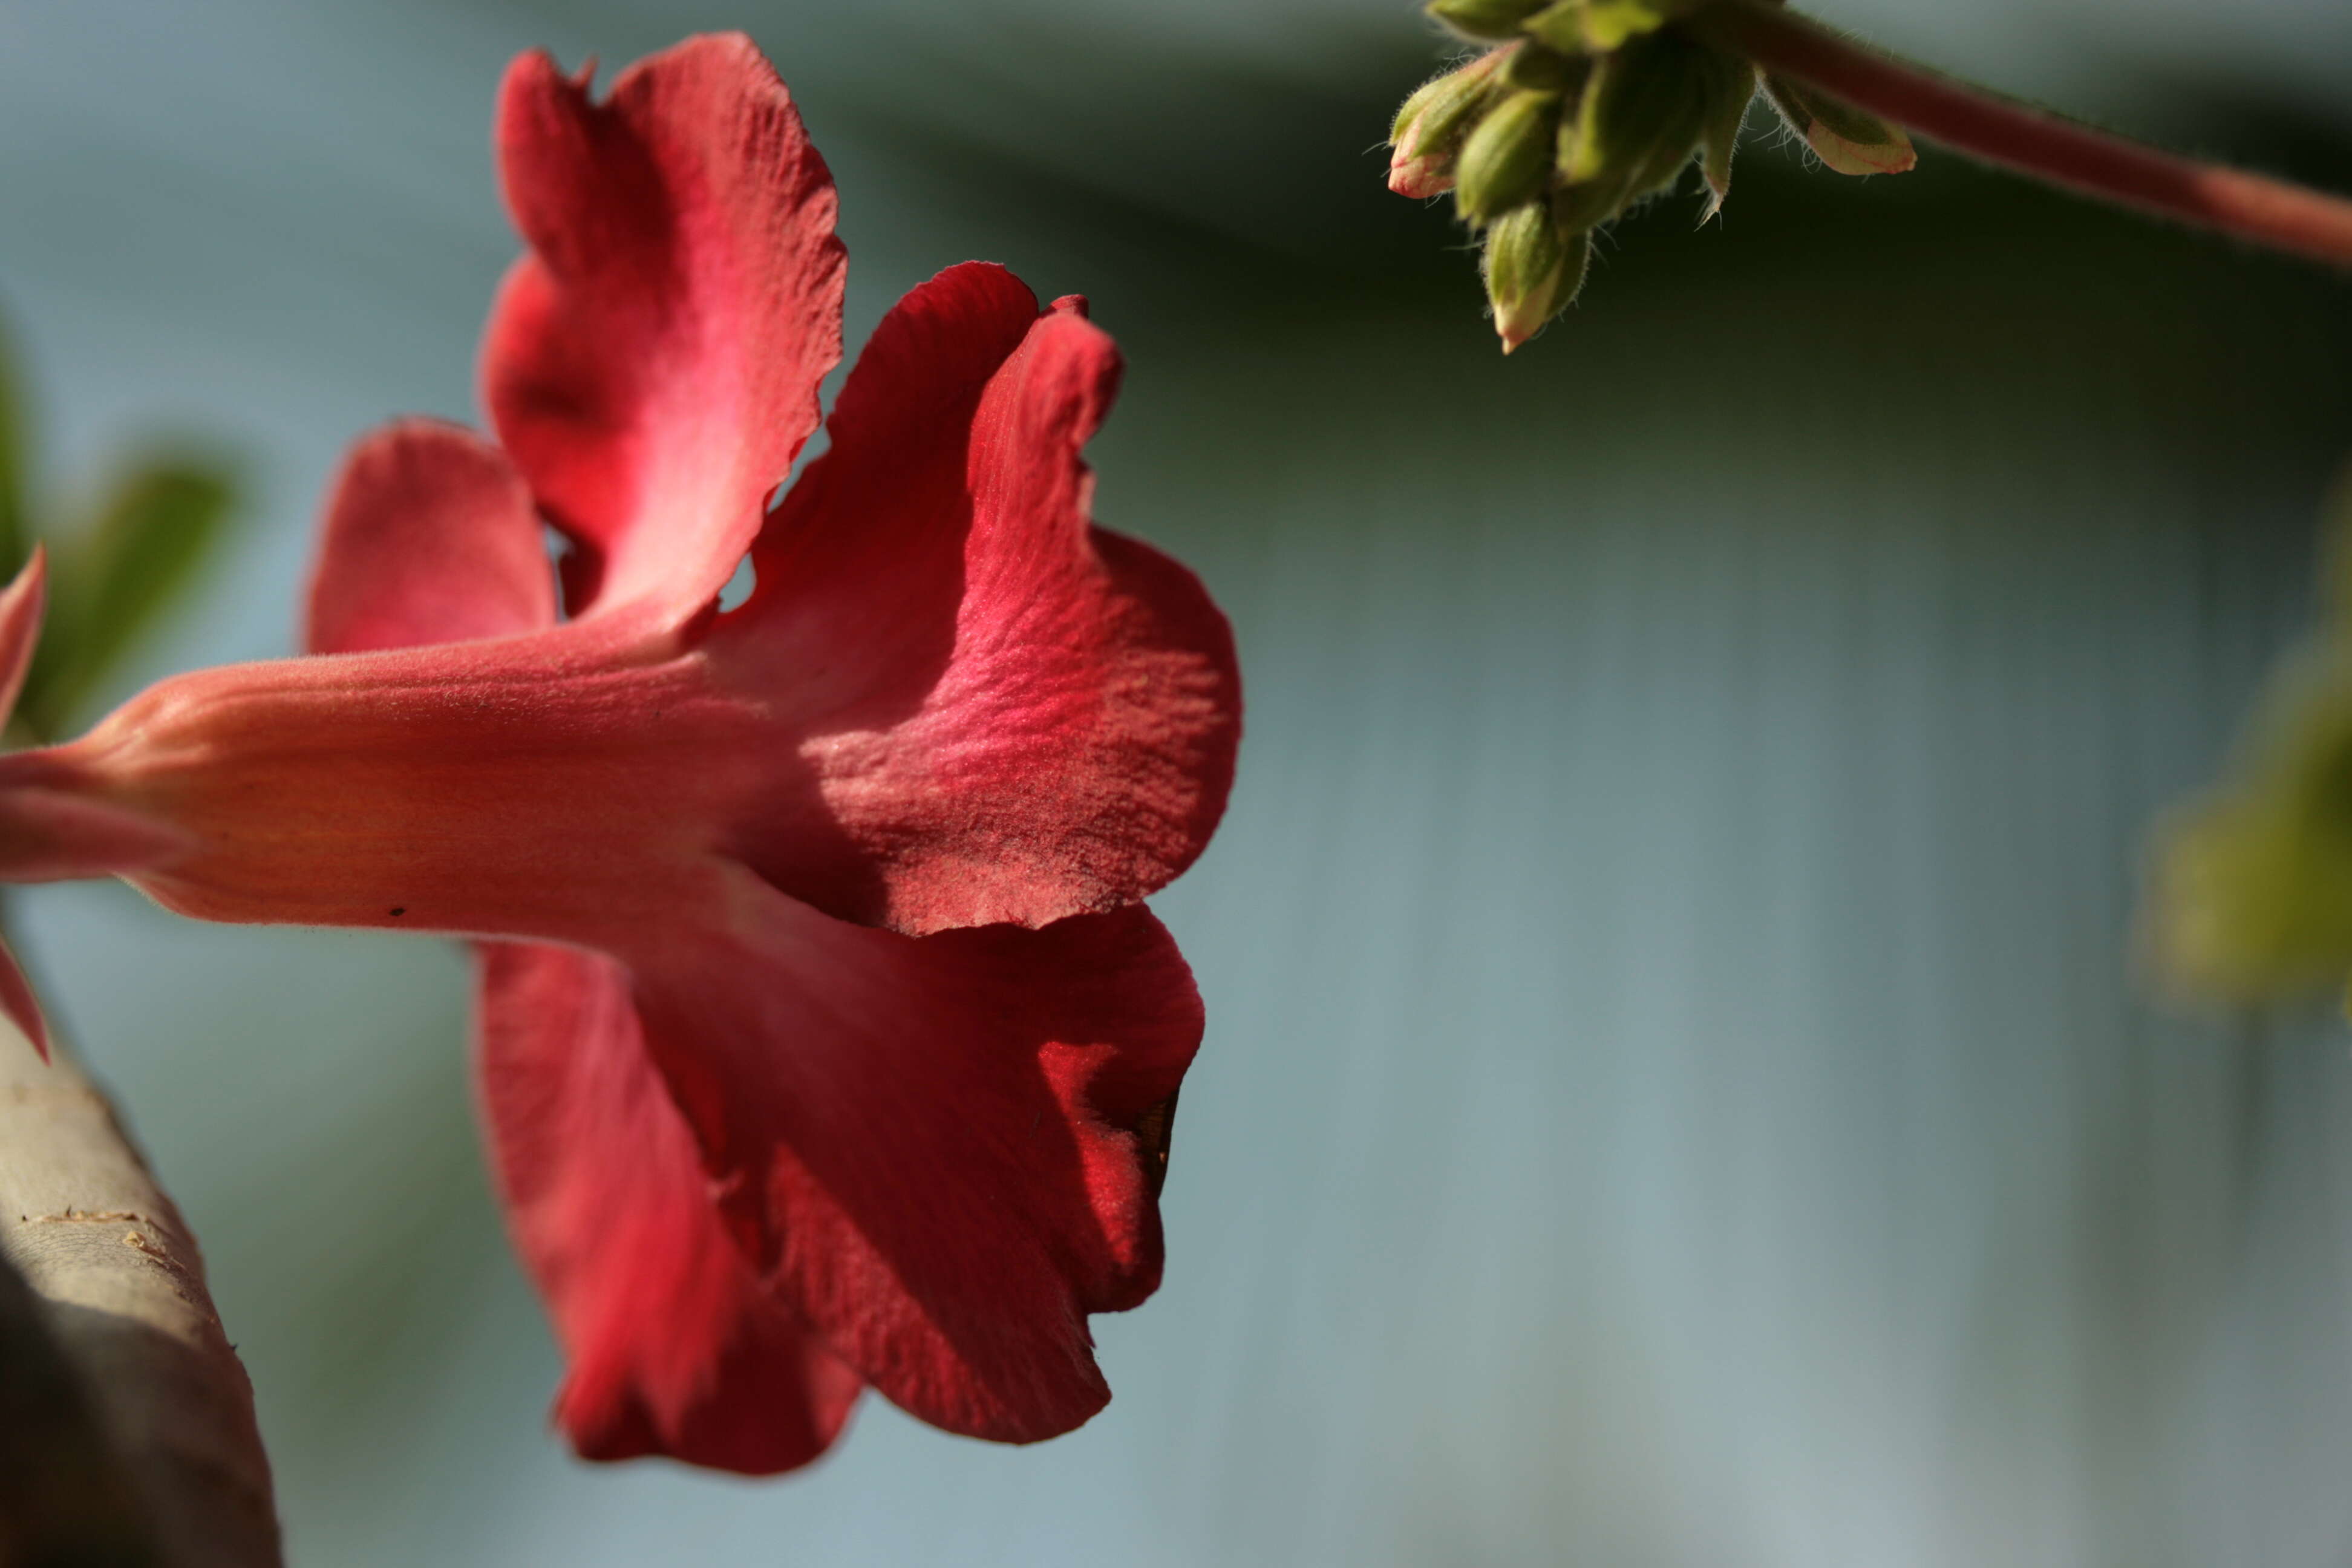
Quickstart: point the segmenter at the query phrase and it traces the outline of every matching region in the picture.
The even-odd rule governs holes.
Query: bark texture
[[[196,1242],[100,1092],[62,1050],[46,1065],[16,1031],[0,1025],[0,1257],[15,1278],[0,1279],[0,1461],[19,1454],[48,1468],[37,1483],[27,1469],[12,1480],[0,1464],[0,1568],[158,1563],[165,1568],[276,1568],[281,1559],[269,1473],[256,1421],[250,1384],[212,1305]]]

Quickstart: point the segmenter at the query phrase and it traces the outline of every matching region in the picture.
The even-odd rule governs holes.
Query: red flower
[[[914,290],[885,319],[837,399],[830,445],[772,511],[766,503],[818,421],[817,384],[838,359],[842,264],[832,183],[773,70],[741,37],[698,37],[629,69],[601,105],[538,54],[510,68],[497,128],[509,203],[529,244],[493,307],[482,371],[497,447],[451,425],[408,421],[360,443],[332,491],[309,614],[313,658],[193,673],[155,686],[72,745],[0,760],[1,797],[60,799],[159,826],[130,879],[169,908],[206,919],[419,928],[482,939],[480,1088],[510,1224],[571,1361],[556,1418],[589,1458],[659,1454],[753,1473],[802,1465],[830,1443],[864,1383],[949,1430],[1015,1441],[1067,1431],[1107,1401],[1085,1320],[1148,1297],[1161,1269],[1156,1196],[1176,1090],[1202,1028],[1190,972],[1141,900],[1192,861],[1223,808],[1238,731],[1238,680],[1227,626],[1190,573],[1143,545],[1089,527],[1083,446],[1109,404],[1118,359],[1075,299],[1045,310],[1003,269],[967,264]],[[542,542],[542,518],[565,538],[561,617]],[[730,612],[715,598],[748,551],[757,585]]]

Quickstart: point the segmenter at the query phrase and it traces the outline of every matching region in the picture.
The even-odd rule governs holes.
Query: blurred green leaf
[[[2343,982],[2352,972],[2352,596],[2344,586],[2352,555],[2352,487],[2347,487],[2336,508],[2328,623],[2320,640],[2273,677],[2250,729],[2231,780],[2211,799],[2176,817],[2163,832],[2149,930],[2168,977],[2194,990],[2227,995],[2252,995]]]
[[[26,493],[29,487],[25,458],[29,443],[26,427],[27,416],[20,391],[12,342],[4,322],[0,322],[0,571],[12,577],[29,551]]]
[[[2156,885],[2152,935],[2168,979],[2202,993],[2247,997],[2337,983],[2352,973],[2352,669],[2299,670],[2273,697],[2232,787],[2177,820],[2165,832]]]
[[[56,736],[73,711],[174,599],[218,541],[234,502],[236,481],[226,465],[209,459],[181,458],[152,460],[119,479],[89,529],[54,542],[48,623],[18,714],[31,732],[45,739]]]

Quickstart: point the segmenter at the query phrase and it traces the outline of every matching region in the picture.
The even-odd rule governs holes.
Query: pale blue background
[[[2352,292],[2315,273],[2095,215],[1965,172],[1849,185],[1758,145],[1722,231],[1689,236],[1687,200],[1620,237],[1574,318],[1507,364],[1494,356],[1444,223],[1378,192],[1382,119],[1430,56],[1404,6],[1326,0],[1150,5],[131,3],[0,0],[0,283],[48,409],[55,482],[79,487],[142,431],[209,436],[247,454],[257,498],[238,547],[134,674],[287,651],[313,499],[342,442],[394,411],[468,415],[474,331],[511,249],[486,153],[491,89],[518,47],[623,62],[696,25],[748,25],[792,80],[843,186],[855,340],[909,282],[973,254],[1010,262],[1045,294],[1083,289],[1133,356],[1127,399],[1098,447],[1100,513],[1197,563],[1239,625],[1253,708],[1234,815],[1203,864],[1160,902],[1198,967],[1213,1025],[1176,1132],[1167,1288],[1139,1313],[1097,1321],[1118,1401],[1079,1435],[1024,1451],[948,1438],[870,1402],[838,1453],[805,1477],[766,1484],[571,1461],[542,1424],[558,1363],[483,1186],[467,1100],[463,965],[434,941],[196,927],[109,886],[37,891],[25,917],[51,1002],[117,1089],[205,1242],[218,1299],[253,1372],[298,1563],[1728,1564],[2342,1563],[2352,1540],[2352,1059],[2322,1005],[2262,1019],[2195,1018],[2149,1006],[2129,931],[2151,814],[2212,777],[2250,691],[2306,618],[2312,534],[2331,470],[2352,446]],[[2352,15],[2332,2],[1842,0],[1832,14],[1895,42],[2176,139],[2352,184]]]

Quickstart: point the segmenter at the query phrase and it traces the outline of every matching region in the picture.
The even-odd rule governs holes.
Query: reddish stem
[[[1768,71],[1794,78],[1973,157],[2059,186],[2352,269],[2352,200],[2160,152],[2060,118],[1891,57],[1775,5],[1733,0],[1688,18],[1691,25],[1742,50]]]

